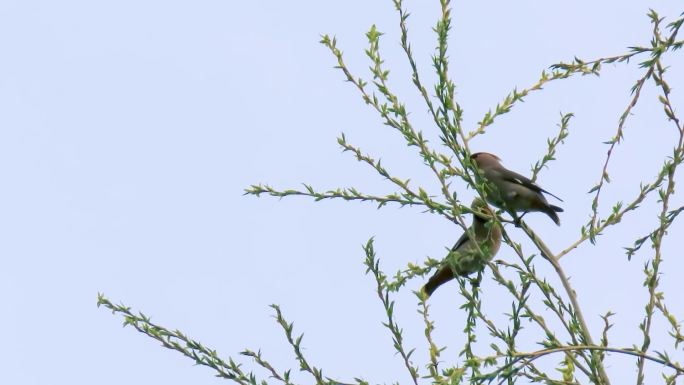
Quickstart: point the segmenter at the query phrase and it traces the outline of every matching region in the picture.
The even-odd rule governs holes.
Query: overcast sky
[[[227,356],[249,362],[236,354],[244,348],[258,349],[280,369],[298,368],[268,305],[276,302],[304,336],[305,354],[328,375],[349,382],[356,376],[374,383],[408,382],[409,378],[393,348],[371,277],[364,275],[362,244],[373,235],[382,266],[389,273],[430,256],[440,259],[462,232],[450,222],[416,208],[376,207],[370,204],[243,196],[244,189],[254,183],[267,183],[285,190],[307,182],[322,190],[352,186],[374,195],[395,192],[393,186],[339,148],[335,138],[344,131],[349,141],[382,161],[390,172],[440,194],[417,153],[375,115],[334,67],[336,61],[319,42],[321,33],[335,34],[352,71],[369,81],[365,33],[373,23],[384,33],[381,49],[397,94],[406,102],[416,125],[437,147],[438,135],[409,79],[409,68],[399,47],[398,20],[391,1],[115,1],[0,1],[0,304],[4,347],[0,351],[0,384],[216,384],[213,373],[129,328],[121,328],[122,319],[95,305],[98,291],[152,317],[153,321],[184,332]],[[450,60],[466,129],[470,129],[512,89],[531,86],[548,65],[577,56],[586,60],[626,53],[629,46],[649,44],[652,28],[646,15],[650,7],[671,21],[683,11],[678,1],[582,1],[568,2],[454,2]],[[579,237],[580,226],[589,218],[592,195],[585,194],[599,178],[609,139],[630,99],[629,89],[642,74],[636,62],[604,66],[601,77],[577,77],[551,84],[499,119],[470,149],[498,153],[506,166],[525,174],[546,150],[546,138],[555,135],[561,112],[574,113],[568,138],[551,167],[540,174],[539,183],[564,199],[561,228],[539,213],[525,218],[554,250],[562,250]],[[655,227],[658,207],[653,196],[619,226],[600,237],[598,247],[583,246],[561,260],[576,290],[596,340],[602,327],[599,314],[616,311],[610,343],[622,348],[642,343],[639,324],[646,301],[642,268],[653,252],[647,247],[628,263],[622,249]],[[674,145],[675,129],[664,117],[656,88],[649,83],[626,126],[625,140],[615,153],[601,211],[605,216],[616,201],[634,199],[641,181],[651,182]],[[465,317],[455,284],[442,287],[431,300],[438,345],[450,347],[441,356],[446,364],[458,363]],[[438,1],[407,1],[412,44],[425,82],[433,82],[430,57],[436,44],[432,28],[440,11]],[[661,285],[673,314],[684,320],[681,242],[684,226],[677,223],[666,242]],[[423,284],[417,279],[396,297],[399,321],[421,371],[427,363],[423,327],[412,292]],[[512,300],[488,278],[481,287],[487,313],[502,320]],[[674,107],[683,106],[684,62],[682,52],[666,57]],[[634,358],[609,356],[608,369],[618,384],[634,378]],[[684,361],[668,339],[654,338],[654,346]],[[456,180],[452,186],[467,203],[473,193]],[[509,230],[530,254],[533,249],[518,229]],[[658,383],[660,368],[650,363],[648,383]],[[551,268],[539,258],[536,270],[553,280]],[[503,247],[497,258],[516,261],[511,248]],[[653,332],[665,336],[668,326],[658,318]],[[296,372],[296,378],[306,385],[313,380]],[[674,195],[672,207],[683,205],[681,195]],[[537,350],[531,338],[520,349]],[[560,356],[546,360],[552,367]]]

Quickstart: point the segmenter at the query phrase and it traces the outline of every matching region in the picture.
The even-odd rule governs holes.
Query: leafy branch
[[[471,159],[469,142],[487,131],[501,115],[511,112],[516,105],[551,82],[577,75],[600,75],[605,64],[630,62],[638,57],[648,56],[639,65],[644,71],[632,88],[630,101],[619,118],[614,136],[606,142],[608,148],[599,180],[590,191],[593,195],[589,221],[581,229],[579,238],[557,254],[524,221],[514,222],[535,247],[534,254],[526,254],[519,243],[504,229],[502,237],[518,258],[517,263],[497,261],[488,265],[495,283],[505,288],[512,301],[506,325],[501,326],[485,313],[487,299],[478,286],[486,272],[480,271],[475,278],[457,277],[465,318],[463,347],[460,351],[461,364],[449,366],[433,335],[436,323],[430,318],[426,295],[416,292],[429,359],[424,373],[413,359],[415,348],[406,347],[402,329],[396,316],[393,295],[413,280],[444,266],[444,262],[429,257],[423,263],[411,263],[389,278],[381,269],[372,238],[363,246],[367,271],[375,280],[377,294],[386,315],[384,325],[391,334],[394,349],[415,385],[425,378],[440,385],[474,384],[515,382],[519,378],[553,384],[578,384],[583,377],[596,384],[611,385],[603,363],[607,353],[637,356],[637,384],[644,384],[645,361],[654,362],[674,370],[674,375],[664,378],[669,385],[684,372],[681,365],[664,352],[652,351],[651,340],[654,319],[659,313],[668,321],[675,348],[684,340],[680,324],[665,304],[665,296],[659,289],[663,240],[684,206],[671,210],[677,168],[684,160],[684,129],[670,98],[671,89],[665,79],[667,70],[662,59],[684,45],[676,36],[684,22],[684,15],[667,25],[668,35],[663,34],[663,19],[654,11],[648,13],[653,29],[650,47],[633,46],[627,53],[586,61],[578,58],[550,66],[535,83],[525,88],[514,88],[468,132],[462,126],[463,111],[456,97],[456,86],[450,77],[448,42],[452,27],[450,0],[440,0],[440,14],[434,28],[437,44],[431,60],[437,79],[430,94],[420,75],[410,43],[408,24],[410,14],[401,0],[392,0],[399,17],[400,43],[412,72],[412,82],[420,94],[440,136],[435,148],[411,122],[408,108],[389,84],[390,73],[381,54],[381,32],[373,25],[366,34],[369,46],[365,51],[372,79],[369,84],[349,69],[335,37],[323,35],[320,42],[330,51],[346,81],[352,84],[366,104],[378,114],[383,124],[402,136],[408,146],[414,148],[439,185],[439,193],[433,194],[386,169],[379,160],[349,142],[343,132],[338,139],[339,145],[393,186],[396,191],[385,195],[368,194],[351,187],[320,191],[307,184],[303,188],[281,190],[261,183],[245,188],[245,194],[280,197],[305,196],[317,201],[329,199],[370,202],[380,208],[390,204],[419,207],[426,212],[437,214],[458,225],[472,237],[472,230],[466,224],[464,215],[473,211],[461,203],[454,181],[474,190],[482,199],[487,197],[482,171]],[[559,260],[584,242],[596,243],[599,235],[636,209],[656,191],[661,205],[657,228],[636,240],[627,250],[628,260],[650,240],[654,255],[644,264],[645,284],[648,295],[644,318],[639,326],[642,332],[640,347],[629,349],[609,346],[610,310],[602,316],[604,324],[599,344],[594,342],[576,293]],[[658,100],[665,115],[679,133],[678,143],[650,183],[641,185],[634,198],[627,203],[616,202],[606,218],[599,217],[599,204],[602,191],[611,180],[609,174],[612,156],[624,138],[628,119],[651,80],[659,90]],[[177,331],[172,331],[153,323],[143,313],[135,314],[126,306],[113,304],[100,294],[97,303],[124,317],[124,323],[202,365],[213,369],[217,376],[235,381],[241,385],[263,385],[268,383],[232,359],[222,360],[217,353]],[[279,306],[271,305],[301,370],[311,376],[317,385],[347,385],[326,376],[304,356],[301,346],[303,335],[295,336],[293,324],[286,321]],[[556,158],[557,151],[569,134],[569,123],[574,114],[561,114],[558,133],[547,140],[547,150],[532,167],[532,181]],[[264,358],[260,351],[245,350],[240,353],[249,359],[269,377],[286,385],[294,385],[289,371],[279,371]],[[539,338],[534,342],[545,349],[530,352],[520,337],[523,319],[529,320]],[[563,358],[552,375],[535,364],[536,359],[561,353]],[[481,354],[478,326],[484,326],[494,341],[489,347],[494,355]],[[538,261],[549,263],[560,286],[556,287],[536,271]],[[513,222],[496,216],[493,220],[500,226]],[[560,323],[558,330],[551,327],[549,321]],[[358,384],[367,385],[363,380],[355,379]]]

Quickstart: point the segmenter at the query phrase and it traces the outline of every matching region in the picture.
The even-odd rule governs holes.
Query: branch
[[[327,381],[323,379],[322,370],[310,365],[308,361],[301,352],[301,342],[303,338],[303,333],[295,339],[293,336],[293,323],[288,323],[283,316],[280,307],[272,303],[271,307],[277,312],[275,317],[278,324],[283,328],[288,342],[293,349],[296,358],[300,365],[300,370],[310,373],[314,378],[317,385],[330,385],[338,381]]]
[[[582,350],[611,352],[638,357],[655,362],[673,369],[679,374],[684,374],[684,368],[676,362],[672,362],[666,354],[659,353],[657,358],[636,350],[628,348],[618,348],[590,345],[580,345],[578,346],[565,346],[549,349],[545,349],[528,353],[517,353],[513,354],[517,359],[517,361],[525,360],[524,366],[537,359],[546,355],[561,352]],[[499,358],[504,356],[495,356],[492,358]],[[531,358],[528,360],[524,359]],[[504,370],[505,368],[500,369]]]
[[[556,257],[552,253],[542,240],[521,220],[521,228],[528,236],[538,248],[545,259],[550,262],[557,274],[565,290],[567,295],[571,302],[583,336],[585,341],[590,345],[594,345],[594,343],[582,312],[576,293],[570,284],[569,280]],[[607,385],[610,385],[610,381],[606,373],[602,362],[597,355],[592,354],[594,365],[591,367],[598,367],[601,381]]]
[[[311,197],[318,201],[326,199],[342,199],[348,201],[368,201],[377,203],[379,208],[389,203],[396,203],[402,206],[425,206],[428,212],[437,212],[450,220],[454,220],[450,215],[451,207],[432,200],[424,190],[420,189],[418,193],[412,191],[409,193],[394,193],[383,196],[366,195],[353,188],[348,188],[318,192],[313,189],[310,185],[304,184],[305,191],[291,189],[280,191],[268,185],[257,184],[245,190],[245,195],[249,194],[258,196],[265,194],[278,197],[297,196],[306,196]],[[408,190],[408,180],[402,182]]]
[[[541,161],[536,162],[532,170],[532,175],[530,179],[534,182],[536,179],[540,171],[545,167],[548,162],[555,159],[556,148],[559,144],[563,143],[569,134],[568,128],[569,120],[575,115],[571,113],[565,114],[561,114],[561,121],[559,125],[559,133],[552,139],[547,139],[547,151]]]
[[[227,362],[219,357],[217,352],[204,346],[200,342],[190,339],[178,330],[172,331],[151,322],[150,318],[141,313],[137,315],[132,313],[129,307],[122,305],[114,305],[103,294],[98,293],[97,307],[103,306],[111,311],[124,317],[124,326],[131,325],[139,332],[158,341],[166,348],[176,351],[193,360],[196,364],[214,369],[219,377],[232,380],[241,385],[260,385],[252,372],[245,373],[233,359],[229,358]]]
[[[404,364],[410,375],[414,385],[418,385],[418,379],[420,376],[418,368],[409,360],[415,349],[406,350],[403,345],[403,331],[397,324],[394,318],[394,301],[390,300],[389,295],[389,290],[385,287],[386,277],[380,270],[379,263],[374,250],[373,237],[363,246],[366,256],[365,263],[367,267],[366,273],[372,272],[375,278],[377,286],[377,294],[382,303],[386,313],[388,321],[382,324],[391,332],[394,348],[401,357]]]

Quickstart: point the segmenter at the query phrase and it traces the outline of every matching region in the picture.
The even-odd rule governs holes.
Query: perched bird
[[[476,198],[471,205],[473,212],[473,222],[470,229],[474,235],[474,242],[466,231],[458,240],[445,259],[444,264],[428,281],[422,288],[423,292],[429,297],[439,286],[453,279],[455,275],[465,276],[483,269],[487,262],[491,260],[500,248],[502,235],[500,224],[493,219],[495,215],[482,199]]]
[[[536,211],[545,213],[559,226],[560,220],[556,212],[563,212],[562,208],[549,204],[542,192],[550,195],[562,202],[560,198],[543,189],[526,177],[507,169],[500,163],[500,159],[495,155],[484,152],[472,154],[471,160],[475,162],[483,174],[484,179],[492,185],[487,191],[487,198],[488,202],[511,213],[515,220],[519,220],[515,212],[525,212]]]

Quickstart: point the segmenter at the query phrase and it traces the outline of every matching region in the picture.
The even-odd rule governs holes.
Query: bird
[[[473,212],[473,221],[470,229],[461,235],[444,260],[443,265],[428,281],[421,290],[427,297],[431,296],[438,287],[453,279],[455,275],[462,276],[467,276],[472,273],[482,270],[486,264],[495,256],[499,249],[501,244],[502,232],[500,223],[494,220],[495,216],[493,212],[481,198],[475,198],[471,205]],[[469,232],[473,232],[474,240],[470,237]]]
[[[562,199],[540,187],[528,178],[513,171],[506,169],[501,163],[501,159],[493,154],[485,152],[479,152],[471,155],[471,159],[482,172],[482,176],[491,186],[486,190],[487,194],[486,198],[489,203],[510,212],[517,224],[520,220],[515,213],[522,212],[524,216],[527,212],[542,212],[551,218],[560,227],[560,219],[557,212],[563,212],[563,209],[548,202],[543,193],[550,195],[562,202]]]

